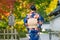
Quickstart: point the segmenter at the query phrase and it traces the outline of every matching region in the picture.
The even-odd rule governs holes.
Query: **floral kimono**
[[[42,24],[44,20],[44,18],[35,12],[31,12],[29,15],[28,13],[24,20],[24,23],[28,31],[30,39],[29,37],[29,40],[39,40],[39,36],[38,32],[39,32]],[[40,22],[41,22],[41,23],[40,24]]]

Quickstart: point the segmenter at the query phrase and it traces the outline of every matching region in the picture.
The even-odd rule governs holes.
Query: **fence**
[[[7,29],[1,29],[0,32],[0,40],[19,40],[18,31],[17,33],[16,29],[9,29],[11,30]]]

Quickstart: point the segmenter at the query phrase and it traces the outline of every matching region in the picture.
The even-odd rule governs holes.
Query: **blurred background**
[[[11,13],[9,12],[12,11],[12,13],[15,18],[14,18],[14,25],[13,25],[13,29],[16,29],[17,32],[18,32],[18,33],[22,37],[22,34],[23,34],[23,37],[27,36],[25,34],[27,34],[27,30],[26,27],[24,25],[23,19],[26,17],[26,14],[28,14],[30,12],[30,6],[34,4],[36,6],[37,10],[36,12],[37,12],[44,17],[44,24],[42,25],[42,31],[41,31],[42,33],[48,33],[47,38],[51,30],[50,29],[53,29],[50,27],[51,22],[54,25],[55,25],[54,22],[53,22],[56,18],[57,20],[60,19],[60,18],[59,18],[60,16],[56,17],[58,15],[60,14],[60,0],[0,0],[0,33],[4,33],[4,30],[7,30],[8,29],[8,32],[9,32],[9,30],[11,30],[11,25],[8,24],[9,23],[9,17]],[[58,22],[60,22],[59,20],[56,24],[58,23],[59,24]],[[60,24],[58,28],[60,28]],[[50,40],[51,40],[51,37],[50,37]],[[56,38],[56,40],[59,40]],[[55,27],[53,27],[54,29]],[[2,37],[0,37],[1,39]],[[54,20],[52,21],[52,20]],[[57,18],[58,18],[58,19]],[[52,21],[52,22],[51,21]],[[55,31],[55,30],[54,30]],[[57,30],[58,31],[58,30]],[[14,32],[14,31],[13,32]],[[24,33],[24,34],[23,33]],[[25,36],[24,35],[25,35]],[[42,36],[43,37],[43,36]],[[55,37],[55,36],[54,37]],[[43,40],[43,39],[42,40]],[[54,39],[53,39],[54,40]]]

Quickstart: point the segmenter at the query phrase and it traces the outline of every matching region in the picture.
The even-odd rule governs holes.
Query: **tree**
[[[12,10],[13,10],[14,4],[14,2],[17,0],[0,0],[0,28],[4,28],[5,26],[5,28],[9,25],[7,24],[8,22],[8,16],[10,15],[9,11]],[[2,26],[2,24],[3,24],[3,25]]]

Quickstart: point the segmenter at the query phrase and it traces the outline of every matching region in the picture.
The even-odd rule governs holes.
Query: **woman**
[[[31,9],[30,14],[29,12],[24,20],[24,23],[28,30],[28,31],[30,38],[29,40],[39,40],[39,36],[38,31],[39,33],[42,23],[43,25],[44,18],[40,15],[37,13],[36,12],[36,8],[33,4],[30,8]]]

